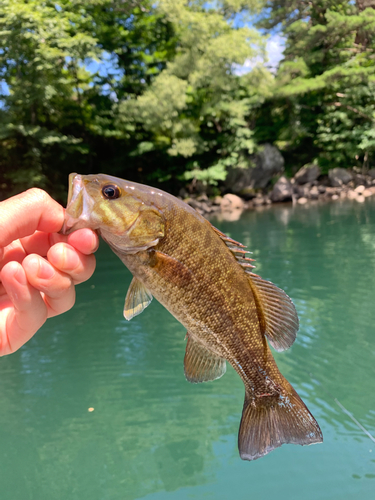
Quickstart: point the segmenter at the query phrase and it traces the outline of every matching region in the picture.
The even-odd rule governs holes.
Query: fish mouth
[[[67,204],[63,226],[60,232],[63,234],[67,235],[78,229],[86,227],[90,227],[90,217],[93,201],[84,188],[84,182],[82,176],[72,172],[69,176],[69,187]]]

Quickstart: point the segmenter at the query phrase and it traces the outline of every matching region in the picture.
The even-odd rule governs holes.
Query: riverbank
[[[342,169],[334,169],[329,171],[329,175],[321,175],[318,167],[312,165],[301,168],[292,179],[282,176],[277,179],[266,188],[261,190],[245,190],[243,195],[236,194],[229,192],[213,198],[208,197],[205,193],[181,198],[201,214],[206,216],[212,214],[221,214],[224,220],[237,220],[244,210],[258,209],[269,205],[288,202],[297,205],[304,205],[318,201],[323,202],[350,199],[363,203],[367,197],[375,196],[375,168],[363,174],[359,169],[346,170]]]

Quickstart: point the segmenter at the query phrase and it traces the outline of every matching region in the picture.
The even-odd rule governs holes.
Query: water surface
[[[350,202],[294,208],[288,205],[245,213],[237,223],[212,220],[219,229],[247,245],[257,260],[257,272],[286,290],[295,302],[300,317],[301,329],[291,350],[275,354],[279,368],[297,390],[321,425],[325,444],[306,447],[285,445],[256,462],[243,462],[238,458],[237,435],[244,395],[243,384],[230,366],[223,378],[211,383],[195,385],[186,382],[183,373],[185,329],[155,300],[141,315],[128,322],[122,317],[123,301],[132,276],[103,243],[98,253],[98,266],[94,278],[77,288],[77,304],[72,311],[49,321],[37,335],[16,354],[0,359],[0,464],[1,500],[73,500],[250,499],[254,498],[351,500],[375,498],[375,444],[337,405],[335,398],[374,436],[375,429],[375,203],[367,199],[365,204]]]

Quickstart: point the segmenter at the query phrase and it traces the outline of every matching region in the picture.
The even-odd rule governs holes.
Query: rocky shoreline
[[[221,196],[209,198],[206,193],[180,197],[201,214],[205,216],[217,214],[226,220],[238,220],[243,210],[256,209],[283,202],[289,202],[296,205],[305,205],[314,201],[332,201],[350,199],[362,203],[368,197],[375,196],[375,168],[364,173],[359,169],[343,169],[337,168],[330,170],[328,175],[322,175],[318,165],[306,165],[299,170],[291,180],[283,175],[272,185],[273,178],[267,187],[261,189],[247,188],[242,188],[242,192],[233,193],[226,185],[226,193]]]

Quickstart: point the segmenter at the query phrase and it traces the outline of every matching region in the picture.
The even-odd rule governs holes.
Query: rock
[[[226,211],[222,211],[221,213],[221,217],[223,220],[230,221],[235,221],[239,220],[243,211],[242,209],[232,209],[234,210]]]
[[[310,198],[313,199],[318,199],[319,195],[319,191],[317,186],[312,186],[312,187],[309,194],[310,194]]]
[[[334,194],[331,199],[334,200],[340,199],[338,198],[340,197],[336,194]]]
[[[196,200],[200,202],[204,201],[204,202],[208,201],[208,197],[206,193],[204,193],[202,194],[195,199],[198,199]]]
[[[352,175],[348,170],[341,168],[335,168],[331,170],[330,170],[328,174],[330,180],[331,186],[336,187],[340,187],[344,184],[348,184],[352,179]]]
[[[355,183],[355,185],[359,186],[360,185],[365,185],[366,183],[366,176],[361,174],[355,174],[353,179]]]
[[[196,209],[200,209],[201,205],[195,198],[189,198],[185,199],[185,202],[193,208]]]
[[[324,194],[326,190],[326,186],[323,185],[319,185],[318,188],[319,194]]]
[[[306,185],[301,186],[299,185],[294,185],[293,187],[293,191],[296,195],[297,198],[304,197],[308,198],[309,197],[310,189],[310,185],[308,184]]]
[[[207,203],[203,202],[201,202],[201,207],[200,207],[205,213],[209,213],[213,210],[212,209]]]
[[[254,189],[265,188],[272,178],[276,175],[281,173],[284,169],[284,159],[278,149],[274,146],[270,144],[265,144],[260,152],[249,158],[249,167],[245,168],[234,167],[229,169],[227,177],[225,181],[225,188],[236,194],[240,194],[249,199],[255,197]]]
[[[271,199],[267,196],[265,196],[264,199],[264,204],[267,205],[271,205],[272,203]]]
[[[263,196],[259,196],[257,197],[252,200],[253,206],[260,206],[264,204],[264,200]]]
[[[360,194],[356,197],[356,201],[362,203],[365,201],[365,197],[361,194]]]
[[[303,205],[306,204],[308,202],[307,198],[303,197],[299,198],[297,202],[299,202],[297,203]]]
[[[362,194],[365,198],[368,197],[372,196],[374,193],[369,189],[365,189],[362,193]]]
[[[181,188],[179,191],[179,194],[178,194],[181,199],[184,200],[189,197],[189,195],[186,189],[185,188]]]
[[[220,196],[216,196],[213,201],[214,206],[215,205],[219,205],[220,207],[221,203],[221,202],[223,198]]]
[[[237,209],[243,210],[244,208],[244,203],[242,199],[238,196],[234,194],[227,194],[222,198],[220,206],[222,211],[224,211],[239,210]]]
[[[264,188],[274,176],[280,173],[284,170],[284,159],[279,150],[274,146],[270,144],[265,144],[262,151],[257,154],[256,162],[256,166],[253,170],[252,175],[252,187],[257,188]]]
[[[373,168],[371,169],[366,173],[373,179],[375,179],[375,168]]]
[[[247,187],[243,189],[238,193],[243,199],[248,200],[250,200],[254,198],[255,197],[257,193],[255,189],[251,187]]]
[[[293,188],[291,182],[283,175],[275,184],[273,189],[270,194],[270,198],[273,202],[277,202],[288,201],[292,199],[293,192]]]
[[[340,193],[340,189],[336,187],[326,187],[325,194],[325,195],[329,197],[335,195],[333,194],[338,194]]]
[[[349,190],[347,194],[348,199],[353,199],[357,198],[358,195],[357,194],[354,190]]]
[[[360,185],[356,187],[354,191],[359,194],[361,194],[365,191],[365,187],[364,185]]]
[[[295,174],[294,178],[296,183],[300,185],[314,182],[319,176],[321,172],[319,166],[312,164],[308,164],[299,169],[299,171]]]

